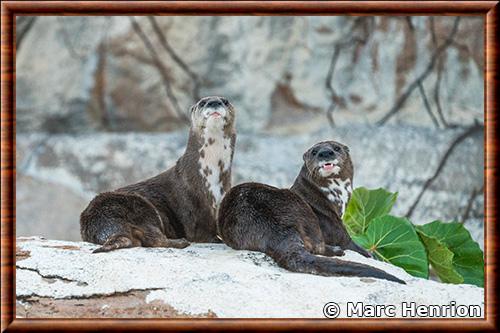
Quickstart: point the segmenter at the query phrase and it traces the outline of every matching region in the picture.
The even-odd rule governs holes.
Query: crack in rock
[[[87,282],[68,278],[59,275],[51,274],[45,275],[41,273],[38,269],[27,267],[22,267],[18,265],[16,265],[16,269],[26,270],[34,272],[44,279],[48,280],[47,282],[51,283],[56,282],[53,280],[60,280],[66,283],[77,283],[78,286],[87,286],[88,284]]]
[[[153,287],[151,288],[135,288],[124,291],[117,291],[109,293],[98,293],[86,295],[73,295],[61,297],[53,298],[59,300],[80,300],[95,299],[107,297],[120,296],[126,296],[136,292],[154,291],[161,290],[165,288]],[[50,299],[51,298],[43,295],[39,295],[35,293],[32,293],[27,295],[17,295],[16,300],[20,300],[26,302],[30,302],[30,298],[34,297]]]

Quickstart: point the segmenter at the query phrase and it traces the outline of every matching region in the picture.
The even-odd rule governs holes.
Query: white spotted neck
[[[344,180],[338,178],[334,178],[330,180],[328,187],[321,187],[321,190],[326,193],[328,200],[334,204],[338,205],[340,209],[340,218],[344,214],[346,206],[352,192],[352,187],[351,180],[348,178]]]
[[[231,137],[224,137],[224,121],[212,120],[216,123],[206,125],[208,125],[203,132],[203,141],[202,146],[199,151],[200,155],[199,163],[200,167],[199,172],[204,180],[204,184],[211,196],[212,200],[212,207],[215,213],[225,193],[223,186],[223,173],[227,171],[231,168],[231,158],[232,154],[231,147]]]

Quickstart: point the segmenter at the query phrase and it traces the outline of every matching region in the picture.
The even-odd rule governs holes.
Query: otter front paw
[[[188,247],[190,244],[190,242],[183,238],[179,238],[181,239],[169,239],[165,247],[168,247],[182,249]]]
[[[325,256],[342,256],[345,254],[344,250],[340,247],[339,246],[335,246],[325,245]]]
[[[373,254],[370,252],[364,249],[364,248],[359,247],[353,250],[364,256],[368,258],[374,258]]]
[[[362,247],[358,245],[353,241],[351,239],[351,241],[346,248],[347,249],[352,250],[368,258],[373,258],[373,255],[368,251]]]

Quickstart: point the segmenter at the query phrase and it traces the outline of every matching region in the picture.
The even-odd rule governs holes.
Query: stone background
[[[17,23],[16,86],[17,153],[17,236],[43,235],[48,238],[79,240],[78,214],[96,193],[152,176],[172,165],[183,151],[187,133],[185,117],[189,106],[199,97],[214,94],[227,96],[237,108],[238,141],[232,182],[259,181],[278,186],[289,186],[297,174],[303,150],[318,141],[332,138],[350,145],[355,165],[355,186],[386,187],[400,194],[394,213],[405,214],[427,178],[432,175],[449,144],[469,125],[483,120],[483,19],[476,17],[461,17],[454,35],[455,18],[451,17],[59,17],[19,17]],[[422,198],[411,220],[416,223],[426,223],[435,219],[462,220],[472,192],[481,189],[483,182],[483,136],[479,134],[467,139],[453,152],[441,174]],[[484,209],[484,197],[480,194],[473,200],[466,226],[482,246]],[[426,69],[430,63],[434,64],[419,88],[414,89],[398,112],[384,126],[377,123]]]

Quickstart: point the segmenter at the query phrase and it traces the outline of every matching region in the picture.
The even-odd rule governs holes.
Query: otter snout
[[[338,174],[340,167],[338,166],[339,162],[336,158],[336,154],[334,150],[328,147],[322,147],[317,153],[316,158],[318,161],[318,165],[320,169],[319,172],[323,177],[328,176],[332,173]]]
[[[222,128],[226,128],[230,131],[234,126],[234,122],[235,110],[233,106],[226,98],[219,96],[209,96],[201,99],[194,105],[191,108],[192,127],[196,133],[206,129],[219,130]]]
[[[222,101],[218,98],[213,98],[206,103],[207,108],[215,108],[222,107],[223,105]]]
[[[212,97],[207,97],[199,101],[198,106],[199,109],[202,110],[203,115],[207,118],[220,118],[225,117],[227,112],[226,107],[229,107],[229,103],[227,99],[217,96],[210,96]]]
[[[317,155],[320,160],[331,159],[333,159],[335,156],[335,152],[332,150],[334,149],[326,148],[322,148],[318,151]]]

